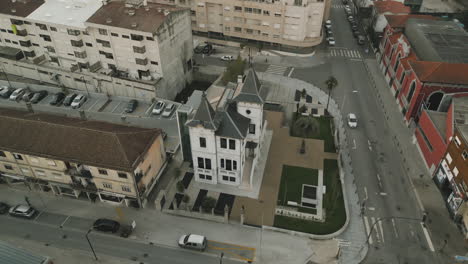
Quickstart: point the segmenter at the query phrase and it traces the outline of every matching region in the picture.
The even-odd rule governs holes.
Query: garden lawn
[[[336,153],[336,149],[334,143],[333,131],[332,131],[331,127],[333,119],[330,117],[320,116],[322,117],[310,117],[319,121],[319,129],[317,134],[309,130],[305,137],[308,138],[319,139],[324,140],[324,151],[329,152]],[[291,127],[290,135],[296,137],[301,137],[300,133],[294,129],[294,124],[297,119],[301,117],[300,115],[294,115],[293,121],[290,127]]]
[[[326,192],[324,198],[323,205],[326,215],[326,219],[324,223],[317,222],[276,215],[274,222],[274,226],[276,227],[308,233],[317,234],[319,235],[328,234],[338,231],[344,224],[346,220],[346,215],[340,179],[338,169],[337,160],[324,159],[324,184],[326,187]],[[283,176],[284,174],[284,168],[283,170]]]
[[[283,166],[280,187],[278,195],[278,205],[287,205],[287,201],[292,201],[297,202],[299,205],[301,201],[302,189],[302,184],[317,185],[318,183],[318,170],[314,169],[284,165]]]

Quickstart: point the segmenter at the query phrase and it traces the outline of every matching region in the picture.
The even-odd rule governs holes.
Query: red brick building
[[[417,122],[421,113],[421,106],[425,105],[428,110],[437,111],[444,94],[468,92],[468,34],[454,22],[429,19],[420,16],[416,17],[412,16],[400,17],[391,16],[379,47],[381,56],[380,61],[380,66],[407,124],[413,121]]]

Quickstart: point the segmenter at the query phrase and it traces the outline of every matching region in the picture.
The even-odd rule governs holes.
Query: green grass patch
[[[290,127],[290,135],[296,137],[302,137],[316,139],[324,140],[324,152],[331,152],[336,153],[336,148],[334,144],[334,140],[333,133],[331,125],[333,124],[333,117],[328,117],[324,116],[318,117],[309,117],[318,121],[317,123],[319,127],[315,131],[312,129],[304,131],[299,131],[300,129],[294,126],[296,120],[302,117],[301,115],[296,115],[294,114],[292,123]]]
[[[343,226],[346,220],[346,215],[341,184],[339,176],[337,160],[326,159],[324,162],[324,184],[326,187],[326,192],[324,197],[323,206],[326,213],[326,219],[324,223],[310,221],[277,215],[275,216],[274,225],[276,227],[303,232],[321,235],[335,232]],[[284,173],[284,167],[283,169],[283,175]]]
[[[278,205],[286,205],[288,201],[292,201],[296,202],[300,204],[301,200],[302,190],[302,184],[317,185],[318,183],[318,170],[300,167],[284,165],[283,166],[280,187],[278,195]]]

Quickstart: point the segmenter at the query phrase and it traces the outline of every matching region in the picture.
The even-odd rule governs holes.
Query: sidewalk
[[[40,210],[57,214],[70,215],[89,219],[106,218],[117,219],[126,224],[130,223],[135,220],[137,227],[129,239],[141,240],[147,243],[151,242],[158,245],[177,247],[177,239],[184,234],[191,233],[204,234],[208,239],[249,247],[256,248],[256,258],[255,263],[304,264],[309,260],[319,263],[333,263],[336,253],[336,241],[330,240],[313,240],[289,235],[236,224],[224,224],[188,218],[167,215],[152,209],[144,209],[140,210],[126,207],[115,207],[102,203],[92,204],[88,202],[64,197],[58,197],[44,193],[33,192],[9,188],[4,185],[0,185],[0,200],[11,204],[24,203],[24,197],[27,195],[33,206]],[[118,219],[118,211],[122,211],[123,219]]]
[[[382,106],[392,133],[395,145],[397,146],[403,158],[402,163],[403,169],[409,177],[411,186],[415,192],[421,211],[428,213],[428,219],[426,224],[431,232],[431,236],[436,249],[442,248],[445,239],[449,240],[447,246],[445,247],[446,257],[456,255],[464,255],[468,249],[464,243],[464,239],[457,227],[451,219],[447,210],[445,204],[439,191],[433,182],[430,174],[419,152],[413,142],[414,129],[407,127],[404,122],[402,113],[398,109],[396,100],[392,95],[388,84],[385,80],[376,59],[367,59],[364,61],[369,74],[373,79],[375,90]]]

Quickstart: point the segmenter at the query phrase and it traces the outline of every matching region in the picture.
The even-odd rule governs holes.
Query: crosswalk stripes
[[[362,58],[362,57],[361,53],[357,50],[350,50],[346,49],[332,48],[334,49],[330,49],[330,56],[335,57],[344,57],[358,59]]]
[[[287,66],[277,65],[270,64],[266,71],[264,72],[268,73],[280,75],[284,75],[285,71],[289,68]]]

